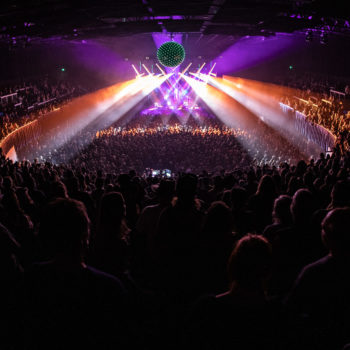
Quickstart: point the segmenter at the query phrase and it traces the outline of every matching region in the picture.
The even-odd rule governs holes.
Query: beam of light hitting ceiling
[[[117,120],[142,100],[146,96],[163,83],[170,76],[158,77],[150,76],[146,76],[120,83],[114,85],[83,96],[75,99],[60,109],[50,114],[43,123],[42,128],[42,132],[38,143],[42,145],[47,145],[46,151],[56,149],[68,142],[82,130],[94,126],[98,127],[102,124],[108,126]]]
[[[266,139],[265,136],[266,129],[263,127],[264,123],[253,113],[223,91],[220,89],[188,76],[182,75],[182,76],[189,84],[195,92],[216,116],[227,126],[246,131],[246,132],[254,134],[257,140],[261,140]],[[252,139],[248,138],[242,139],[243,145],[254,158],[260,151],[260,154],[265,153],[267,146],[257,142],[253,143]],[[272,129],[269,129],[273,132],[276,132]]]
[[[182,44],[182,39],[183,35],[180,33],[173,34],[171,37],[170,33],[153,33],[152,36],[154,42],[157,49],[162,45],[167,42],[171,40],[180,44]]]
[[[124,58],[118,52],[108,45],[107,46],[105,41],[94,40],[92,39],[84,43],[81,41],[69,41],[69,50],[71,50],[77,61],[83,67],[95,73],[99,76],[104,78],[107,84],[112,85],[115,81],[119,82],[129,80],[130,76],[128,70],[129,62],[126,62]],[[55,47],[52,48],[60,52],[62,49],[62,45],[66,45],[61,42],[61,40],[54,40],[49,43]]]
[[[259,36],[245,37],[239,40],[226,50],[218,55],[213,61],[218,62],[217,69],[219,75],[227,74],[231,74],[240,70],[249,68],[262,63],[268,60],[273,59],[286,54],[291,51],[295,51],[300,47],[305,45],[304,40],[302,40],[296,36],[277,34],[276,36],[268,37]]]

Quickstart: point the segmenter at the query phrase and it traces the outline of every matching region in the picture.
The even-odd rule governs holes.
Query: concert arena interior
[[[350,14],[345,0],[84,0],[10,0],[0,6],[0,230],[1,322],[0,345],[2,349],[78,349],[323,350],[350,350]]]

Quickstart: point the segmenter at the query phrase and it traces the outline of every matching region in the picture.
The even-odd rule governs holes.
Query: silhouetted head
[[[275,185],[271,176],[269,175],[264,175],[261,179],[258,186],[257,193],[258,194],[265,196],[271,197],[275,196]]]
[[[322,222],[322,238],[327,248],[329,249],[333,256],[346,257],[350,257],[350,210],[349,206],[344,208],[338,208],[334,209],[328,213]]]
[[[102,189],[104,185],[104,179],[99,177],[98,177],[95,182],[96,189]]]
[[[214,177],[214,180],[213,178],[215,188],[217,188],[221,189],[223,185],[223,180],[221,176],[218,175]]]
[[[231,231],[232,221],[230,208],[222,201],[214,201],[210,206],[207,213],[204,231],[216,234],[221,233],[230,233]]]
[[[296,172],[299,176],[305,173],[306,169],[307,169],[307,165],[305,161],[303,160],[301,160],[297,163]]]
[[[75,193],[79,191],[79,181],[77,177],[75,176],[71,177],[73,178],[68,179],[67,184],[68,192],[71,194]]]
[[[89,219],[84,205],[82,202],[66,198],[59,198],[48,204],[44,210],[41,218],[40,225],[39,236],[50,257],[61,256],[65,256],[73,260],[81,259],[82,257],[83,249],[88,245],[90,220]]]
[[[300,189],[294,194],[290,208],[291,210],[293,220],[296,225],[309,225],[311,217],[315,210],[315,201],[312,194],[309,190],[305,189]]]
[[[247,192],[244,188],[240,187],[233,187],[231,191],[231,201],[232,209],[235,210],[241,209],[246,205],[247,197]]]
[[[11,177],[7,176],[3,179],[3,186],[5,190],[10,190],[13,186],[13,181]]]
[[[175,193],[175,182],[172,180],[166,179],[162,179],[159,184],[159,186],[157,190],[157,194],[160,202],[165,203],[170,203]]]
[[[279,222],[280,223],[286,224],[290,224],[292,222],[292,218],[290,208],[290,206],[292,202],[292,198],[289,196],[285,195],[281,195],[275,200],[272,214],[275,220]]]
[[[118,177],[118,182],[121,188],[126,188],[130,186],[131,180],[130,175],[128,174],[120,174]]]
[[[239,240],[229,259],[228,266],[228,276],[232,286],[233,282],[243,287],[254,288],[263,287],[263,286],[270,274],[272,265],[272,252],[271,247],[267,240],[261,236],[248,234],[248,235]]]
[[[179,199],[180,200],[184,202],[192,202],[194,199],[196,194],[197,186],[197,178],[195,175],[191,174],[185,174],[180,177],[177,182],[176,187],[176,193]]]
[[[64,183],[60,181],[56,181],[51,184],[51,194],[53,198],[68,198],[67,188],[66,187]]]
[[[125,203],[124,199],[121,193],[117,192],[110,192],[103,195],[101,199],[100,208],[100,223],[117,222],[117,223],[122,221],[126,214],[126,210]]]
[[[331,204],[333,208],[338,207],[350,206],[350,186],[348,182],[344,181],[338,181],[333,187],[331,194]]]
[[[3,281],[14,278],[18,272],[20,272],[22,269],[21,265],[19,264],[18,255],[20,252],[20,246],[13,236],[8,230],[7,228],[0,223],[0,271]]]

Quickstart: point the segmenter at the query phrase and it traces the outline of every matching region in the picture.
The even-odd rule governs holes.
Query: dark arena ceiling
[[[175,33],[220,34],[232,36],[261,35],[273,35],[277,32],[292,32],[309,28],[324,28],[341,33],[346,33],[349,29],[349,14],[346,0],[232,0],[98,0],[71,1],[51,0],[12,0],[2,2],[0,9],[0,41],[9,43],[14,38],[19,39],[36,40],[54,37],[60,37],[66,40],[71,40],[77,38],[92,38],[100,36],[122,36],[140,33],[163,32]]]
[[[313,35],[318,38],[325,33],[329,37],[340,38],[340,46],[345,38],[350,38],[350,17],[345,0],[264,0],[97,0],[10,0],[0,5],[0,52],[8,51],[13,55],[23,55],[22,50],[28,48],[71,46],[78,44],[94,43],[111,49],[121,57],[133,62],[144,59],[156,60],[156,53],[153,36],[160,34],[169,36],[179,34],[186,51],[186,58],[191,61],[204,60],[208,61],[218,57],[226,50],[243,38],[267,38],[272,39],[280,35],[301,36],[302,41],[309,31],[313,30]],[[7,63],[14,58],[4,58]]]

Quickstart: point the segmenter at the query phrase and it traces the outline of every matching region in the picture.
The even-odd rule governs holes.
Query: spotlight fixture
[[[311,42],[313,39],[313,34],[311,30],[310,30],[306,32],[306,36],[305,39],[307,42]]]

